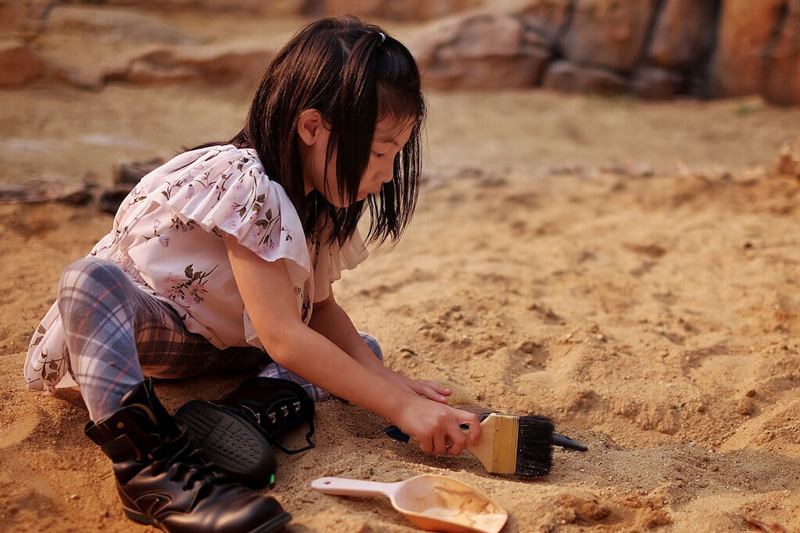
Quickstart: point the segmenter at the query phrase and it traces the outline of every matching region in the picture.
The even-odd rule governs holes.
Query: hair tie
[[[386,35],[382,32],[378,32],[380,36],[381,40],[381,44],[383,44],[384,43],[386,39]]]

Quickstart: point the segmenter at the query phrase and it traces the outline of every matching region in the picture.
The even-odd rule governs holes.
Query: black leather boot
[[[213,462],[225,473],[254,487],[263,486],[273,481],[276,467],[272,444],[285,453],[297,453],[315,447],[310,438],[313,433],[314,403],[301,386],[292,381],[274,378],[254,377],[247,379],[229,394],[215,401],[191,401],[180,408],[176,414],[176,421],[185,427],[190,437],[209,460]],[[306,445],[298,449],[289,449],[281,442],[283,434],[305,422],[309,424],[306,436]]]
[[[231,532],[269,533],[279,530],[292,519],[272,496],[253,490],[220,474],[213,464],[204,461],[184,431],[180,429],[155,395],[149,379],[130,392],[122,399],[119,410],[102,422],[87,424],[85,432],[112,461],[119,495],[126,515],[134,521],[154,526],[171,533]]]

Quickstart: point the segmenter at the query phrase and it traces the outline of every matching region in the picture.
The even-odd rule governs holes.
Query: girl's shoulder
[[[227,144],[208,146],[186,151],[176,156],[154,171],[160,181],[172,174],[179,174],[183,175],[200,173],[209,173],[213,171],[222,172],[226,171],[230,174],[236,174],[248,172],[267,178],[265,171],[256,151],[250,148],[242,148]]]

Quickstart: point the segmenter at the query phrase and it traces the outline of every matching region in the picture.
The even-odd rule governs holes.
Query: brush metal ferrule
[[[512,415],[493,414],[494,419],[494,438],[492,472],[500,474],[516,474],[519,429],[519,417]]]

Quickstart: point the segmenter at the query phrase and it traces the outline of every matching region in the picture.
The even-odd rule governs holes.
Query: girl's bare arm
[[[446,403],[446,396],[452,394],[450,390],[435,383],[425,380],[413,380],[384,366],[382,362],[378,360],[362,339],[346,312],[337,304],[331,287],[330,295],[326,300],[316,303],[309,326],[330,340],[345,352],[373,372],[383,375],[401,386],[435,401]]]
[[[456,454],[463,450],[466,439],[459,424],[467,424],[471,427],[470,438],[476,443],[480,433],[480,426],[476,415],[435,402],[416,394],[380,373],[374,372],[347,354],[329,339],[305,325],[301,320],[293,287],[283,260],[268,263],[228,235],[224,238],[236,282],[249,315],[263,345],[273,359],[284,367],[337,396],[344,398],[392,421],[402,430],[416,439],[423,451],[436,454],[446,452]]]

